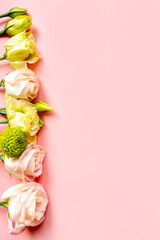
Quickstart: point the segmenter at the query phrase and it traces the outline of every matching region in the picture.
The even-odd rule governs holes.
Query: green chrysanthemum
[[[1,132],[0,137],[0,147],[3,154],[3,155],[7,155],[7,157],[16,158],[20,157],[22,153],[23,153],[27,146],[27,137],[25,133],[19,128],[17,127],[13,127],[15,128],[7,128],[3,131]]]

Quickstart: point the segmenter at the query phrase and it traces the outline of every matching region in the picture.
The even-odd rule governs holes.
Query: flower
[[[35,40],[33,36],[32,31],[27,31],[29,32],[22,32],[10,38],[5,44],[6,52],[2,58],[0,60],[6,59],[10,61],[11,66],[15,69],[19,69],[22,68],[27,67],[27,63],[31,63],[30,64],[37,62],[40,56],[37,53],[35,47]]]
[[[5,201],[7,202],[8,210],[8,211],[9,233],[15,235],[20,233],[28,226],[34,227],[40,224],[44,221],[45,216],[44,216],[48,202],[48,198],[46,193],[42,185],[34,182],[29,182],[27,183],[21,183],[17,185],[11,187],[2,194],[1,198]]]
[[[19,16],[18,16],[8,22],[5,27],[4,32],[6,34],[10,36],[13,36],[22,32],[27,31],[32,24],[32,20],[29,16],[23,15]]]
[[[42,101],[38,101],[34,103],[35,106],[38,112],[48,111],[52,111],[53,110],[52,107],[51,107],[46,103]]]
[[[22,131],[29,134],[30,136],[34,136],[38,131],[40,128],[39,117],[37,113],[37,111],[33,104],[27,101],[22,99],[18,100],[12,97],[5,94],[5,102],[7,117],[9,122],[9,126],[12,128],[13,127],[20,127]]]
[[[15,7],[15,8],[10,9],[9,12],[5,13],[0,15],[0,18],[10,16],[8,17],[14,18],[18,16],[23,15],[27,13],[27,9],[24,9]]]
[[[23,180],[24,181],[34,181],[36,177],[40,176],[42,173],[42,164],[44,159],[45,153],[43,147],[37,144],[29,144],[26,149],[18,159],[16,159],[8,158],[7,155],[4,159],[4,162],[5,166],[9,173]]]
[[[5,128],[0,134],[0,147],[2,152],[4,156],[14,158],[20,157],[22,153],[23,153],[27,146],[27,137],[25,133],[19,128]]]
[[[8,74],[4,77],[4,83],[7,96],[8,95],[13,97],[17,99],[25,99],[30,101],[36,98],[39,89],[39,85],[36,74],[31,70],[27,68],[23,68],[15,71]]]

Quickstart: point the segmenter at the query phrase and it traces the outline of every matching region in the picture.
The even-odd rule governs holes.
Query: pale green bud
[[[34,103],[35,107],[38,112],[48,111],[52,111],[53,109],[46,103],[42,101],[38,101]]]
[[[15,8],[10,9],[8,12],[0,15],[0,18],[4,17],[8,17],[8,16],[12,18],[14,18],[18,16],[23,15],[27,13],[27,9],[24,9],[15,7]]]
[[[13,18],[17,17],[18,16],[23,15],[27,13],[27,9],[17,8],[13,8],[8,11],[10,12],[8,12],[10,17]]]

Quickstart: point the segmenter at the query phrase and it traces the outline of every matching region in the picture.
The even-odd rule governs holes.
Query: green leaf
[[[41,117],[39,115],[39,121],[40,127],[44,125],[44,123]]]
[[[0,202],[0,206],[2,206],[6,208],[8,208],[7,204],[8,206],[8,202],[4,201],[5,202]]]
[[[0,160],[4,163],[3,155],[1,153],[0,158]]]
[[[5,87],[5,80],[3,78],[0,83],[0,87],[6,88]],[[6,73],[6,75],[7,75],[7,74]]]
[[[0,114],[4,117],[7,118],[6,108],[1,108],[0,110]]]

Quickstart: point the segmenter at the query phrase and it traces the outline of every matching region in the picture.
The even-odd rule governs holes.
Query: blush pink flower
[[[4,158],[4,164],[9,173],[21,179],[23,180],[21,181],[34,181],[36,177],[40,176],[42,173],[42,164],[44,159],[45,153],[43,147],[37,144],[29,144],[26,149],[19,158],[15,159],[12,158],[8,158],[6,155]]]
[[[17,99],[26,99],[30,101],[34,99],[37,96],[39,88],[39,85],[36,74],[31,70],[27,68],[24,68],[17,70],[8,74],[4,77],[4,83],[7,96],[8,95],[13,97]]]
[[[46,193],[42,185],[34,182],[23,183],[13,186],[4,192],[1,197],[4,201],[7,201],[8,211],[9,233],[15,235],[21,233],[25,228],[29,226],[33,227],[38,225],[42,223],[44,221],[46,208],[48,204],[48,198]]]

